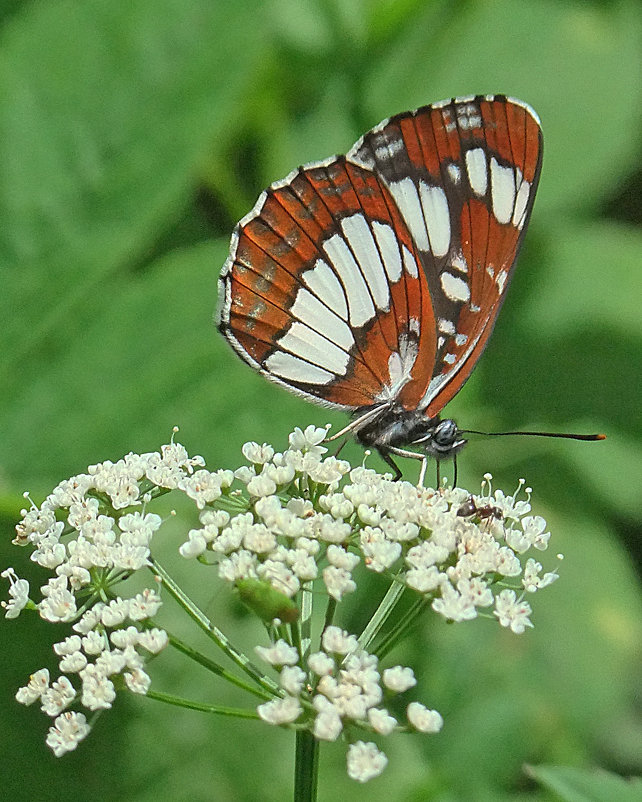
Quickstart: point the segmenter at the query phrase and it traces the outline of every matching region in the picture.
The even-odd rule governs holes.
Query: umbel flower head
[[[382,626],[402,592],[416,594],[418,611],[427,606],[449,621],[461,622],[485,615],[519,635],[531,626],[528,597],[557,579],[529,554],[547,549],[549,538],[544,519],[530,515],[530,491],[508,495],[492,488],[487,474],[478,496],[460,488],[426,489],[325,454],[326,428],[309,427],[292,432],[287,449],[279,453],[269,444],[246,443],[242,451],[247,463],[235,470],[208,471],[201,456],[192,457],[174,440],[157,452],[127,455],[116,463],[104,462],[60,483],[40,505],[24,510],[14,543],[31,548],[31,559],[50,574],[36,598],[30,598],[29,583],[9,567],[1,575],[10,581],[9,600],[1,602],[7,618],[15,618],[24,609],[36,611],[43,620],[69,626],[69,635],[54,642],[55,679],[47,668],[37,670],[15,696],[23,704],[39,703],[43,712],[54,719],[46,741],[57,756],[74,749],[91,730],[91,717],[112,706],[119,691],[153,696],[148,662],[168,645],[180,644],[156,623],[165,589],[248,677],[241,678],[221,669],[218,673],[262,698],[255,715],[269,724],[307,730],[319,741],[346,740],[348,775],[362,783],[381,773],[388,760],[373,740],[395,732],[439,732],[442,715],[412,699],[406,703],[405,720],[400,722],[386,709],[387,700],[410,691],[417,684],[410,666],[381,667],[368,627],[359,638],[336,625],[342,600],[354,591],[367,570],[390,577],[391,585],[377,612]],[[232,588],[265,625],[270,645],[256,647],[257,654],[278,677],[266,676],[212,624],[158,562],[153,550],[164,520],[149,509],[157,497],[171,491],[188,496],[198,511],[199,523],[176,548],[182,557],[208,567]],[[152,578],[149,587],[127,594],[122,583],[134,574]],[[327,604],[323,631],[313,632],[312,605]]]

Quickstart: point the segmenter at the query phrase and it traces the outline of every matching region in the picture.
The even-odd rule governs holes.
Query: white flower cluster
[[[360,649],[356,637],[335,626],[328,626],[321,637],[321,650],[308,655],[306,662],[307,671],[301,668],[299,651],[281,639],[269,647],[256,647],[258,655],[280,671],[280,683],[285,695],[258,706],[258,713],[263,720],[274,725],[285,725],[305,721],[318,740],[334,741],[353,726],[379,735],[388,735],[395,731],[434,733],[440,731],[443,721],[440,714],[414,701],[406,707],[407,724],[400,725],[382,704],[387,697],[402,693],[417,684],[411,668],[399,666],[379,671],[377,657]],[[348,775],[353,779],[364,782],[380,774],[387,764],[387,757],[371,742],[357,741],[349,746],[347,758]]]
[[[16,700],[26,705],[39,701],[42,711],[55,719],[46,741],[57,756],[71,750],[90,732],[84,713],[67,710],[71,705],[80,705],[91,712],[112,707],[117,687],[126,687],[134,693],[145,694],[151,682],[145,670],[146,660],[166,647],[169,638],[163,630],[150,627],[149,622],[162,605],[157,591],[148,588],[130,598],[117,597],[111,588],[136,571],[149,566],[151,539],[162,523],[160,516],[143,511],[148,492],[179,488],[191,496],[200,498],[194,488],[194,467],[203,465],[202,457],[190,458],[182,446],[171,443],[158,452],[128,455],[116,463],[106,462],[89,467],[88,473],[75,476],[59,484],[39,507],[23,510],[14,543],[32,546],[31,560],[54,574],[40,589],[42,597],[39,602],[29,600],[29,583],[9,568],[0,574],[11,582],[9,602],[2,602],[7,619],[16,617],[25,606],[37,610],[41,618],[49,622],[71,624],[75,633],[52,647],[59,660],[60,676],[50,684],[47,668],[33,673],[28,684],[17,691]]]
[[[530,625],[531,608],[521,594],[534,592],[558,578],[554,572],[541,575],[542,565],[529,556],[523,565],[520,556],[531,549],[546,550],[549,538],[543,518],[529,515],[530,501],[490,490],[490,475],[484,480],[485,495],[471,496],[463,489],[423,489],[362,467],[351,469],[347,462],[323,455],[325,430],[308,427],[304,432],[298,429],[290,436],[290,449],[278,454],[268,444],[246,443],[242,450],[251,465],[239,468],[233,476],[246,487],[247,508],[233,516],[225,511],[208,507],[200,513],[201,528],[191,530],[180,551],[186,559],[214,553],[220,577],[232,583],[259,579],[292,599],[303,584],[320,578],[329,596],[338,601],[357,588],[352,573],[361,561],[369,571],[393,573],[410,588],[432,599],[432,608],[449,620],[458,622],[475,618],[480,608],[491,608],[501,625],[521,634]],[[494,587],[504,580],[511,580],[523,593],[510,588]],[[461,514],[467,500],[470,513]]]
[[[160,599],[154,591],[145,591],[131,599],[117,598],[108,604],[97,603],[72,626],[77,633],[54,645],[54,651],[60,659],[58,665],[62,674],[50,684],[49,669],[43,668],[31,675],[29,683],[17,691],[16,700],[27,706],[39,700],[41,709],[45,714],[56,718],[45,740],[57,757],[73,749],[90,732],[84,713],[66,710],[73,704],[80,704],[88,711],[97,711],[111,708],[116,696],[115,679],[122,680],[130,691],[145,695],[151,681],[145,670],[146,655],[158,654],[168,644],[167,634],[159,628],[139,629],[136,625],[122,626],[128,621],[140,622],[154,614],[160,606]],[[68,674],[77,676],[78,681],[74,684]]]
[[[436,733],[441,727],[441,715],[414,701],[407,706],[405,724],[399,724],[382,705],[387,695],[403,692],[416,684],[411,669],[399,667],[379,672],[377,657],[358,648],[357,638],[331,625],[323,633],[319,650],[305,657],[281,637],[298,618],[302,589],[325,592],[334,605],[356,589],[357,567],[387,575],[429,600],[433,609],[450,621],[470,620],[485,610],[513,632],[522,633],[530,624],[531,607],[525,598],[557,579],[526,552],[547,549],[549,537],[544,519],[530,515],[530,489],[523,498],[492,491],[488,474],[478,496],[459,489],[417,487],[325,454],[326,428],[306,427],[290,434],[288,450],[277,452],[268,444],[246,443],[242,450],[248,464],[235,470],[207,471],[201,457],[192,457],[174,441],[157,452],[128,455],[116,463],[104,462],[58,485],[42,504],[23,511],[14,543],[32,546],[31,560],[52,573],[36,600],[29,599],[29,584],[10,567],[0,574],[10,582],[8,601],[1,602],[7,618],[16,618],[22,609],[35,610],[45,621],[72,626],[73,634],[54,645],[61,674],[52,683],[47,668],[36,672],[16,696],[25,705],[38,701],[44,713],[56,719],[46,741],[57,756],[74,749],[91,728],[84,714],[71,707],[94,711],[111,707],[119,687],[144,695],[150,684],[145,662],[168,644],[167,634],[152,624],[162,602],[156,590],[148,589],[123,599],[114,587],[137,571],[153,568],[152,540],[164,521],[146,508],[154,498],[171,490],[186,493],[199,511],[200,527],[191,530],[179,550],[182,557],[215,564],[220,577],[236,587],[242,599],[267,623],[275,642],[260,655],[279,670],[282,695],[258,707],[260,717],[276,725],[307,726],[318,740],[351,739],[354,727],[378,735],[411,730]],[[348,751],[348,773],[361,782],[380,773],[388,760],[373,743],[353,741]]]
[[[291,598],[300,590],[302,583],[312,581],[321,576],[327,593],[337,600],[357,588],[350,574],[359,562],[359,557],[347,549],[354,531],[348,519],[353,510],[344,507],[345,516],[336,516],[323,507],[324,492],[335,489],[350,470],[349,462],[322,456],[327,449],[321,445],[328,429],[309,426],[303,431],[297,428],[289,437],[290,449],[278,454],[268,444],[245,443],[242,453],[251,464],[240,468],[229,476],[245,486],[247,505],[244,511],[232,517],[224,510],[204,509],[200,515],[202,527],[189,532],[188,539],[179,549],[185,558],[199,557],[207,552],[216,554],[220,577],[234,584],[250,579],[268,582],[273,588]]]

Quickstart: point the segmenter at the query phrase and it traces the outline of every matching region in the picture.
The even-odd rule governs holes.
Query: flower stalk
[[[169,574],[156,559],[150,559],[152,570],[160,577],[163,585],[194,622],[202,629],[227,656],[260,686],[271,693],[279,693],[278,685],[253,665],[246,655],[235,647],[220,629],[213,625],[209,619],[175,582]],[[196,658],[196,650],[190,650],[190,656],[207,666],[215,673],[219,673],[219,667],[200,657]],[[230,679],[231,683],[238,684],[238,681]]]
[[[319,743],[309,730],[297,730],[296,735],[295,760],[294,795],[294,802],[316,802],[317,797],[319,750]]]

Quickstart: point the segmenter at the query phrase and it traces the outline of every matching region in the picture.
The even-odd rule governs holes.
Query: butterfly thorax
[[[391,404],[384,407],[379,415],[369,419],[364,425],[355,427],[355,437],[362,445],[376,448],[381,453],[386,455],[395,450],[414,446],[420,448],[422,452],[439,460],[455,456],[463,447],[467,441],[461,437],[457,424],[452,419],[428,418],[421,410],[408,410],[397,404]],[[354,413],[356,421],[367,412],[369,408],[361,408]]]

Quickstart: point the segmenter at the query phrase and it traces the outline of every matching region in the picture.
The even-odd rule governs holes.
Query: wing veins
[[[337,232],[341,229],[339,221],[308,176],[306,169],[302,173],[309,185],[323,205],[329,215],[334,221]],[[355,335],[355,349],[352,356],[356,360],[356,353],[360,354],[359,362],[363,364],[368,371],[377,382],[380,382],[380,378],[372,369],[368,361],[365,357],[357,338]],[[341,286],[347,301],[348,295],[344,284],[339,273],[335,270],[331,260],[327,260],[328,265],[337,279]],[[331,179],[326,166],[315,168],[325,170],[327,180],[336,188],[336,183]],[[354,329],[356,335],[359,329]],[[373,307],[376,309],[373,300]],[[345,156],[343,160],[345,165]],[[340,197],[340,192],[337,196]]]
[[[337,348],[341,350],[356,361],[366,363],[359,359],[353,354],[351,349],[347,349],[321,332],[313,328],[304,320],[292,313],[291,308],[286,310],[274,302],[268,297],[245,283],[238,276],[234,279],[238,284],[264,302],[286,314],[292,322],[297,322],[306,326],[315,332],[318,336],[322,337]],[[269,340],[264,340],[259,337],[252,335],[256,340],[272,346],[272,352],[279,350],[291,353],[289,350],[280,345],[279,341]],[[285,333],[286,330],[277,327],[264,321],[261,321],[262,325],[279,333]],[[250,315],[246,314],[242,314],[237,311],[233,313],[235,317],[250,320],[256,320]],[[251,267],[246,268],[260,276],[260,274]],[[338,315],[330,309],[329,311],[338,319]],[[304,359],[298,354],[292,354],[298,357]]]

